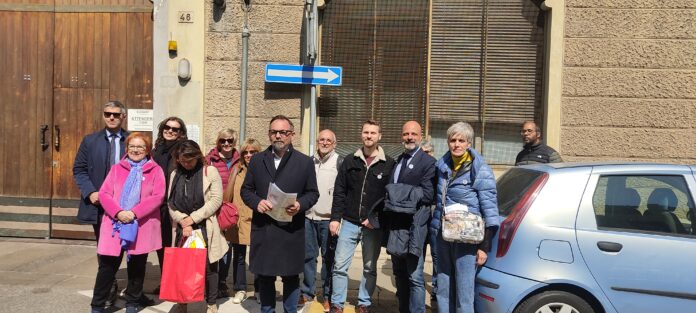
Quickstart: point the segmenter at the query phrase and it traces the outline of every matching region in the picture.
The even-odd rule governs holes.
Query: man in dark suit
[[[112,165],[118,163],[124,154],[125,148],[124,142],[129,133],[121,127],[126,115],[126,108],[124,104],[118,101],[108,101],[103,108],[103,117],[105,128],[84,137],[75,158],[73,169],[73,176],[81,194],[81,198],[77,218],[81,223],[93,225],[95,237],[99,241],[99,230],[104,212],[99,202],[98,192]],[[118,288],[115,280],[106,306],[111,306],[115,302]]]
[[[300,294],[299,283],[299,273],[303,272],[305,239],[304,228],[304,213],[317,202],[319,195],[313,161],[309,157],[294,149],[292,145],[294,126],[287,117],[279,115],[272,118],[269,127],[269,138],[271,145],[264,151],[253,156],[248,167],[248,171],[241,189],[241,196],[246,205],[254,209],[251,228],[250,271],[257,275],[261,304],[261,312],[275,312],[275,281],[277,276],[281,276],[283,283],[283,304],[285,312],[296,312]],[[267,197],[270,183],[274,183],[285,193],[298,193],[295,203],[287,207],[274,207]],[[265,213],[272,210],[283,210],[292,217],[291,222],[279,222]]]
[[[419,123],[415,121],[407,121],[402,128],[402,140],[405,150],[397,159],[387,197],[385,201],[385,212],[388,236],[387,251],[391,256],[396,284],[399,311],[403,313],[425,313],[425,286],[423,274],[424,254],[426,240],[428,236],[428,226],[430,218],[430,208],[434,200],[436,177],[435,159],[420,148],[422,137],[422,129]]]

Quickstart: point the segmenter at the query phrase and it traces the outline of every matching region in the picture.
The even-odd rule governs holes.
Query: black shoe
[[[151,299],[144,295],[142,295],[138,300],[138,304],[143,307],[146,307],[155,305],[155,301],[152,299]]]
[[[218,292],[217,299],[227,298],[230,297],[230,293],[229,289],[226,284],[224,284],[218,286]]]

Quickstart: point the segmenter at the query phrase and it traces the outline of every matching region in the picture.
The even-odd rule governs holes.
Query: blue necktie
[[[405,153],[402,155],[401,165],[397,182],[400,182],[406,171],[408,161],[412,155]]]
[[[111,134],[110,136],[110,140],[109,159],[109,163],[110,167],[114,165],[116,163],[115,159],[119,152],[117,151],[116,150],[116,145],[117,135],[115,134]]]

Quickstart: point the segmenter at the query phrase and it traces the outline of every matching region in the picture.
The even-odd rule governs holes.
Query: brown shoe
[[[323,311],[325,312],[329,312],[330,310],[330,303],[329,301],[325,299],[322,304],[323,306]]]
[[[343,313],[343,309],[340,307],[336,306],[332,306],[330,309],[330,313]]]
[[[369,313],[369,310],[367,306],[359,305],[358,307],[357,305],[356,312],[359,313]]]
[[[297,306],[299,306],[297,307],[303,306],[307,303],[312,301],[313,300],[303,295],[302,294],[299,298]]]

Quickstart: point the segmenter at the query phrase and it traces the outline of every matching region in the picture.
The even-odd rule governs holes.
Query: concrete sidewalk
[[[45,240],[0,238],[0,299],[2,303],[0,312],[88,312],[97,268],[96,250],[94,242],[69,240]],[[390,258],[383,250],[379,260],[377,287],[373,296],[372,312],[398,312]],[[149,294],[159,283],[160,275],[156,254],[151,253],[148,260],[145,290],[148,296],[156,300],[157,305],[146,308],[140,312],[170,312],[174,303],[160,301],[155,295]],[[351,304],[355,304],[362,265],[359,248],[349,270],[349,291],[346,312],[355,312]],[[259,312],[259,306],[252,297],[240,304],[234,304],[228,298],[218,300],[220,313],[244,312]],[[124,262],[116,277],[121,288],[125,287],[127,275]],[[303,307],[302,312],[323,312],[320,302],[313,302]],[[431,261],[428,256],[425,261],[427,290],[430,291],[431,271]],[[202,302],[189,305],[189,313],[205,312],[205,306]],[[109,312],[123,312],[124,302],[119,300],[117,307]],[[426,298],[427,310],[431,311],[428,292]],[[276,312],[282,312],[282,306],[279,301]],[[251,284],[253,278],[249,272],[247,281]],[[277,290],[282,290],[282,285],[278,279]],[[249,285],[248,290],[252,291],[253,287]],[[283,297],[278,294],[278,301]]]

